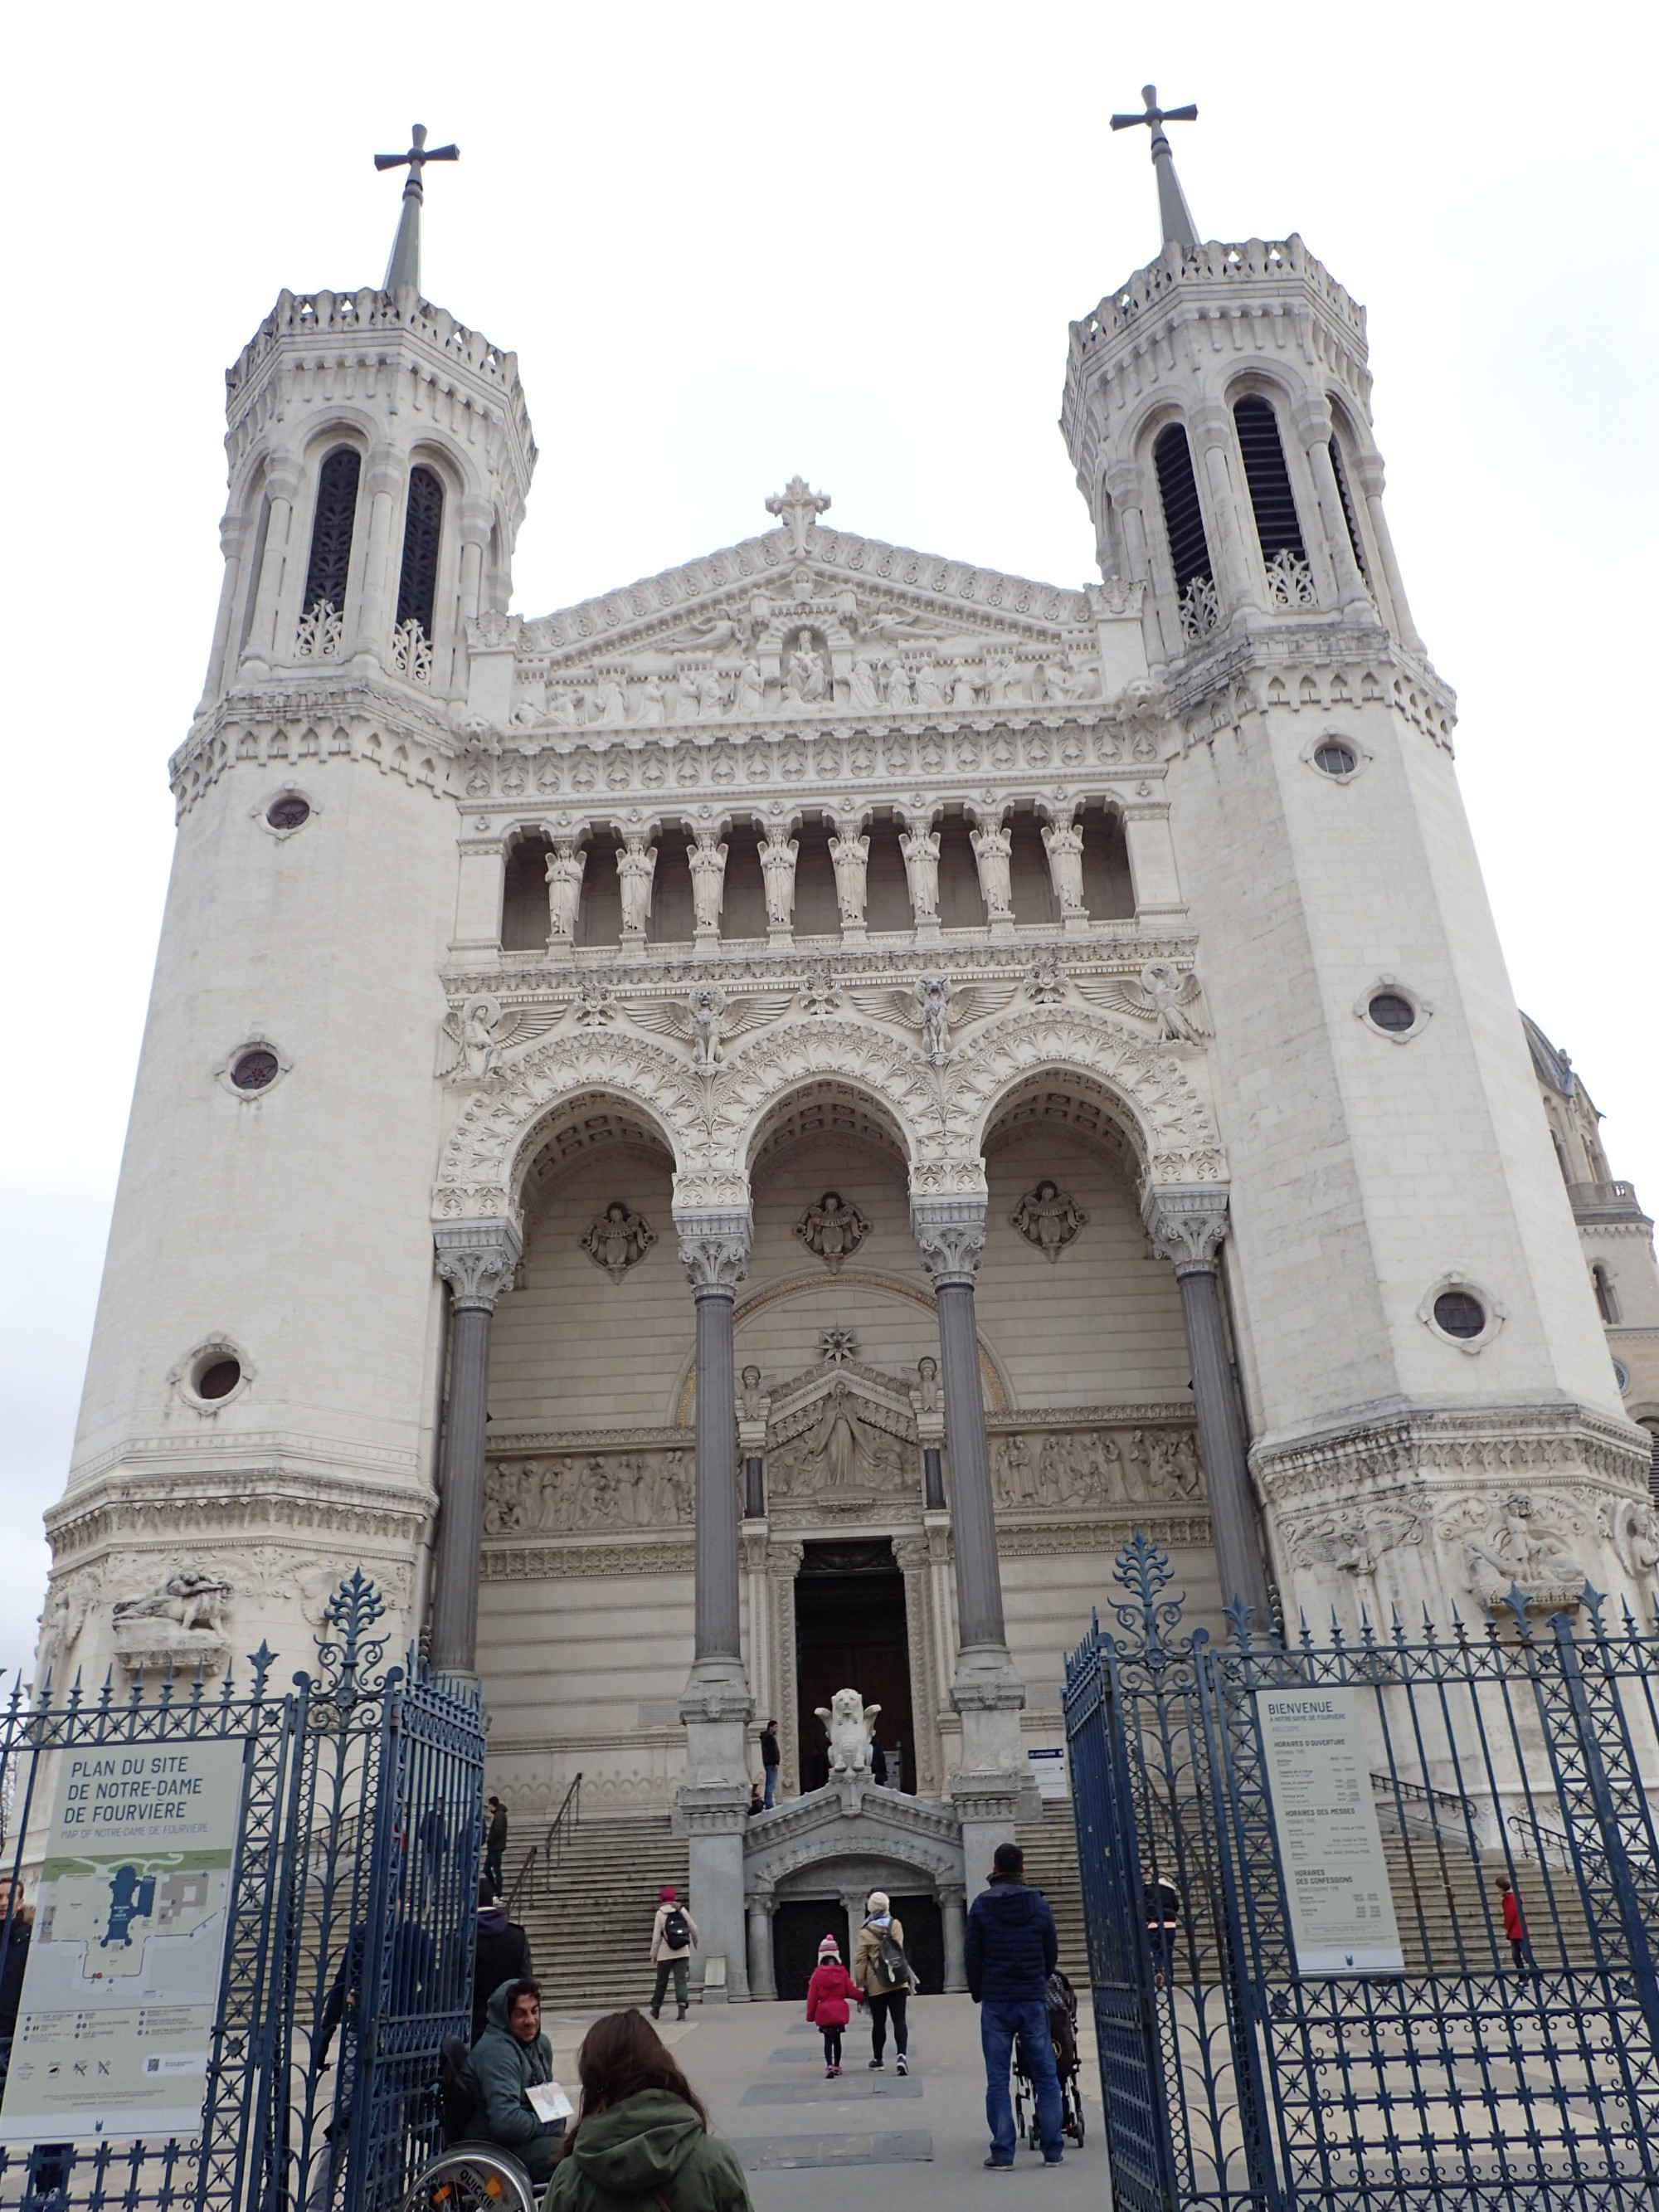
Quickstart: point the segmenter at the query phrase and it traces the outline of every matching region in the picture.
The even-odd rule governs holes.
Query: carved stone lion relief
[[[602,1216],[597,1217],[580,1241],[582,1248],[595,1265],[605,1270],[613,1283],[621,1283],[627,1272],[641,1260],[658,1239],[646,1219],[619,1200],[610,1202]]]
[[[844,1261],[858,1250],[871,1232],[871,1224],[854,1203],[843,1200],[837,1192],[826,1190],[817,1203],[807,1207],[795,1224],[795,1233],[808,1250],[823,1261],[830,1273],[838,1273]]]
[[[1032,1191],[1023,1196],[1009,1218],[1012,1226],[1051,1263],[1057,1261],[1061,1251],[1075,1239],[1089,1218],[1067,1193],[1062,1192],[1052,1180],[1041,1180]]]

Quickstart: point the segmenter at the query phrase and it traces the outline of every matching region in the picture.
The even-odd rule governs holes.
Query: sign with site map
[[[1371,1785],[1370,1766],[1355,1691],[1339,1688],[1260,1690],[1255,1698],[1279,1856],[1284,1875],[1297,1972],[1310,1977],[1402,1973],[1404,1962]]]
[[[229,1890],[242,1788],[244,1747],[240,1739],[88,1747],[60,1753],[56,1799],[40,1879],[16,2030],[0,2112],[0,2143],[193,2135],[201,2122],[228,1917]]]

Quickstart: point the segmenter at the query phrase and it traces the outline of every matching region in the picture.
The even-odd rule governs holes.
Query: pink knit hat
[[[818,1958],[821,1962],[830,1959],[839,1961],[841,1955],[839,1942],[832,1932],[825,1936],[818,1948]]]
[[[674,1885],[664,1885],[659,1887],[659,1902],[677,1902],[677,1892]]]

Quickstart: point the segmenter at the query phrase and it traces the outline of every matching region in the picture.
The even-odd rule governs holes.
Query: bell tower
[[[189,1574],[224,1592],[216,1664],[267,1639],[280,1653],[306,1650],[317,1605],[342,1563],[362,1562],[387,1597],[393,1642],[420,1622],[445,1329],[428,1224],[446,1104],[434,1075],[444,1000],[438,978],[454,913],[468,622],[503,610],[535,453],[515,360],[422,295],[419,232],[423,167],[455,157],[416,127],[408,153],[380,160],[408,169],[398,238],[383,288],[283,294],[227,376],[228,479],[223,583],[204,696],[170,769],[178,811],[177,843],[67,1495],[46,1516],[56,1556],[42,1662],[92,1678],[133,1659],[112,1608]],[[198,1631],[179,1634],[181,1664],[204,1658]]]
[[[1162,111],[1147,87],[1145,113],[1111,120],[1150,127],[1164,236],[1158,254],[1072,325],[1061,428],[1096,528],[1102,574],[1140,611],[1148,663],[1167,714],[1171,836],[1214,1024],[1214,1089],[1231,1172],[1224,1260],[1234,1349],[1253,1438],[1250,1465],[1273,1566],[1288,1605],[1446,1609],[1443,1591],[1475,1599],[1483,1571],[1468,1564],[1522,1466],[1541,1523],[1567,1534],[1601,1589],[1620,1587],[1620,1563],[1599,1534],[1643,1476],[1586,1280],[1453,769],[1454,696],[1430,665],[1409,608],[1382,507],[1383,465],[1371,432],[1365,313],[1298,238],[1202,242],[1178,184],[1164,125],[1196,110]]]

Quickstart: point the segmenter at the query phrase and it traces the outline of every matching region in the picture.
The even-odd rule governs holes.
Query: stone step
[[[550,1874],[538,1863],[514,1908],[514,1917],[525,1927],[547,2009],[603,2009],[644,2002],[651,1992],[650,1938],[661,1886],[672,1883],[684,1899],[689,1887],[689,1850],[685,1839],[674,1838],[668,1814],[606,1817],[578,1822]]]

